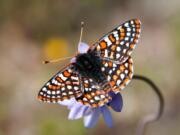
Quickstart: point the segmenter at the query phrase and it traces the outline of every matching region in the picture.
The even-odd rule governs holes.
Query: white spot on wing
[[[101,71],[105,71],[105,68],[103,67],[102,66]]]
[[[70,89],[73,87],[70,85],[68,85],[67,88]]]
[[[109,51],[105,50],[105,54],[104,57],[108,57],[108,52]]]
[[[103,66],[108,67],[108,63],[104,63],[106,64]]]
[[[47,94],[51,94],[51,91],[49,90],[48,89]]]
[[[126,35],[129,36],[131,35],[130,32],[127,32]]]
[[[78,90],[79,89],[76,85],[74,88],[74,90]]]
[[[116,49],[118,52],[122,49],[118,46]]]
[[[118,86],[121,82],[121,80],[117,80],[117,84]]]
[[[97,101],[101,99],[97,96],[96,96],[93,98]]]
[[[64,74],[60,74],[59,77],[62,77],[60,78],[64,81],[68,78],[62,75]]]
[[[54,91],[52,91],[52,94],[55,95],[57,93]]]
[[[106,37],[104,39],[106,42],[109,47],[112,43],[109,39],[110,38]]]
[[[127,31],[130,32],[131,30],[131,28],[127,28]]]
[[[45,87],[41,90],[45,92],[47,91],[47,88]]]
[[[117,60],[119,57],[120,59],[120,54],[118,52],[116,55]]]
[[[120,45],[124,45],[124,43],[126,42],[122,41],[121,40]]]
[[[129,27],[129,23],[128,22],[124,24],[125,27]]]
[[[125,76],[122,72],[122,74],[120,74],[121,79],[123,80]]]

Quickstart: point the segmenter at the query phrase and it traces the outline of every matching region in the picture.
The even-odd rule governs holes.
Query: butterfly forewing
[[[141,26],[140,20],[136,19],[132,19],[132,20],[126,22],[116,28],[108,34],[101,38],[91,49],[93,49],[96,53],[99,56],[103,59],[112,60],[121,63],[125,62],[131,54],[137,43],[139,38],[141,29],[140,28],[140,24]]]
[[[72,64],[70,64],[59,72],[53,77],[43,86],[38,95],[38,99],[42,100],[40,101],[50,102],[57,103],[55,102],[61,101],[67,99],[69,99],[73,97],[78,97],[82,95],[81,85],[80,84],[79,75],[74,69],[74,65]]]
[[[124,63],[120,64],[115,63],[109,60],[103,60],[102,62],[104,66],[101,69],[101,70],[105,75],[112,88],[112,89],[115,93],[120,92],[120,90],[124,89],[125,86],[129,83],[133,76],[133,62],[131,57],[129,57]]]

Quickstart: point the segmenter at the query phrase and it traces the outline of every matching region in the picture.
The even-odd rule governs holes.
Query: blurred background
[[[165,111],[161,119],[155,123],[150,125],[147,130],[147,135],[180,135],[180,126],[180,78],[179,74],[180,60],[180,0],[175,0],[171,1],[167,0],[115,0],[111,1],[105,0],[32,0],[27,1],[21,0],[0,0],[0,77],[0,135],[65,135],[69,134],[78,135],[90,134],[99,135],[108,135],[113,133],[115,135],[134,135],[139,121],[146,115],[157,112],[158,100],[156,96],[149,86],[140,81],[134,80],[130,83],[122,93],[124,101],[123,111],[120,113],[112,112],[114,123],[114,127],[110,130],[101,118],[96,127],[92,129],[88,129],[84,128],[82,119],[74,121],[67,120],[68,112],[67,108],[56,104],[48,104],[39,102],[36,97],[39,90],[44,84],[51,77],[70,61],[67,60],[59,63],[43,65],[42,60],[71,56],[76,53],[77,49],[80,32],[80,22],[85,21],[85,28],[83,37],[83,41],[91,45],[108,32],[123,22],[133,18],[139,18],[142,22],[142,31],[139,43],[132,56],[134,61],[135,74],[140,74],[151,78],[160,88],[165,98]]]

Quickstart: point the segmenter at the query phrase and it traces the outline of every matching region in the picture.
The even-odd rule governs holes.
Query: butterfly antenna
[[[72,58],[72,56],[70,57],[58,58],[59,59],[49,60],[45,60],[44,59],[43,64],[54,63],[64,60],[66,60]]]
[[[66,58],[62,58],[51,60],[45,60],[44,59],[43,64],[54,63],[64,60],[72,58],[73,57],[64,57]],[[81,25],[81,30],[80,34],[79,43],[80,44],[82,40],[83,31],[84,27],[84,22],[82,20]]]
[[[81,31],[80,35],[79,44],[81,43],[82,39],[83,32],[84,26],[84,22],[82,20],[81,25]]]

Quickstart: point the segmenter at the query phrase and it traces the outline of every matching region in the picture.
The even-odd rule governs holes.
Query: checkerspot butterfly
[[[140,36],[141,26],[140,20],[136,19],[132,19],[120,25],[110,32],[102,37],[102,38],[93,45],[89,47],[84,43],[79,44],[85,50],[83,51],[80,50],[78,54],[72,59],[70,63],[61,70],[54,76],[43,86],[39,92],[38,97],[41,101],[48,102],[56,103],[60,101],[67,100],[71,98],[75,98],[79,102],[85,105],[88,105],[92,107],[98,107],[108,103],[111,99],[111,97],[108,93],[113,91],[115,93],[119,92],[129,83],[133,76],[133,62],[131,56],[131,54],[137,43]]]

